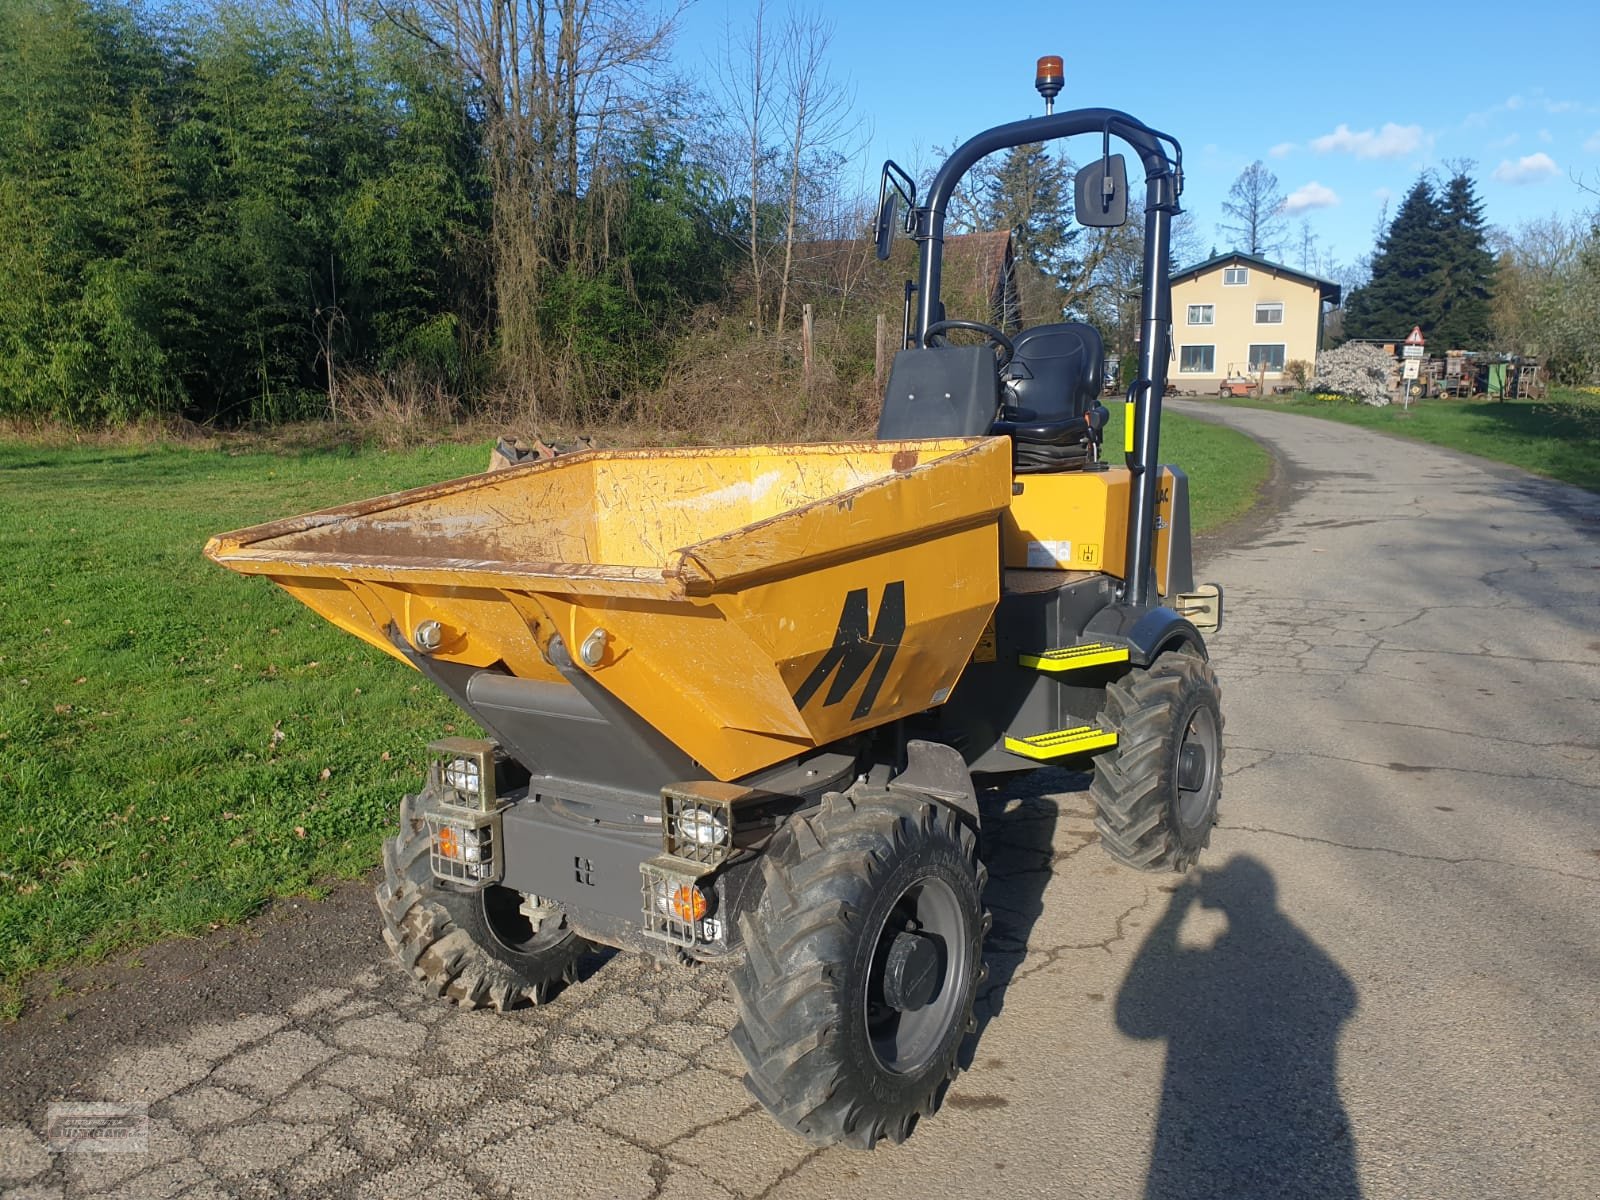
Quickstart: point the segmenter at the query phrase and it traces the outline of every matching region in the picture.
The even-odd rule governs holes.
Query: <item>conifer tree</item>
[[[1372,260],[1370,283],[1351,294],[1345,305],[1345,336],[1360,339],[1403,338],[1413,326],[1420,326],[1426,336],[1438,325],[1448,251],[1443,210],[1429,178],[1425,174],[1412,186],[1378,244]]]
[[[1075,227],[1071,214],[1072,166],[1064,159],[1051,155],[1043,143],[1035,143],[1012,148],[995,171],[987,189],[988,217],[995,227],[1013,230],[1018,263],[1041,273],[1051,297],[1052,313],[1038,312],[1040,319],[1059,320],[1068,280],[1077,273],[1077,242],[1082,231]],[[1030,315],[1041,307],[1023,297]]]
[[[1474,183],[1462,166],[1448,181],[1440,198],[1444,248],[1438,310],[1434,325],[1425,331],[1438,349],[1484,349],[1491,343],[1491,298],[1495,263],[1487,243],[1487,233]]]

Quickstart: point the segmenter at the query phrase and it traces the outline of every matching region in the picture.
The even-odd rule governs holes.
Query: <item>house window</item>
[[[1243,286],[1248,284],[1248,267],[1231,267],[1225,269],[1223,275],[1223,282],[1225,286]]]
[[[1192,304],[1187,306],[1187,324],[1192,325],[1214,325],[1214,304]]]
[[[1255,304],[1255,324],[1282,324],[1284,319],[1284,306],[1282,302],[1265,302]]]
[[[1284,369],[1286,345],[1282,344],[1252,344],[1249,348],[1249,369],[1253,372],[1281,373]]]
[[[1187,345],[1181,347],[1180,372],[1211,373],[1214,369],[1214,345]]]

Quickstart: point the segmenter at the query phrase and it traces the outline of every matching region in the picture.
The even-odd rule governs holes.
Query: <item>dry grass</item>
[[[637,424],[658,431],[679,443],[808,441],[868,435],[875,420],[876,399],[855,394],[839,380],[829,357],[819,344],[809,387],[798,354],[782,343],[790,339],[748,338],[727,346],[702,338],[672,365],[660,387],[637,399]]]

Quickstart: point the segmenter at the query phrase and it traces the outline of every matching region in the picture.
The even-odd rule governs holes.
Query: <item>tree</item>
[[[1492,339],[1491,305],[1495,264],[1489,248],[1481,204],[1467,170],[1470,163],[1456,167],[1440,198],[1443,246],[1439,293],[1432,326],[1426,331],[1441,349],[1487,349]]]
[[[612,240],[620,182],[606,172],[611,147],[654,122],[656,92],[648,75],[664,61],[679,8],[664,12],[642,0],[414,0],[410,5],[384,8],[389,17],[419,38],[451,54],[469,83],[482,126],[492,201],[492,254],[500,361],[538,412],[542,392],[558,411],[565,396],[599,387],[566,321],[586,306],[570,302],[577,295],[598,301],[606,279],[613,279]],[[607,296],[606,306],[628,299]],[[552,304],[545,289],[561,293]]]
[[[127,9],[75,0],[0,6],[0,274],[0,410],[75,420],[122,420],[147,412],[177,408],[183,400],[162,343],[172,292],[167,271],[177,244],[172,234],[174,199],[162,123],[168,98],[161,46]]]
[[[776,324],[779,334],[784,329],[794,262],[795,243],[801,224],[801,199],[809,179],[828,174],[834,164],[827,161],[856,128],[851,116],[853,97],[846,86],[831,78],[826,61],[834,27],[815,14],[791,14],[783,39],[780,62],[783,101],[787,127],[784,250]]]
[[[1426,336],[1438,323],[1448,248],[1445,235],[1444,215],[1429,177],[1425,174],[1414,183],[1379,242],[1372,257],[1370,281],[1347,298],[1343,329],[1344,336],[1366,340],[1404,337],[1413,325],[1420,326]]]
[[[1233,219],[1232,223],[1219,226],[1219,230],[1233,240],[1234,249],[1250,254],[1266,256],[1278,253],[1282,245],[1285,200],[1276,176],[1257,159],[1236,178],[1222,207],[1223,212]]]
[[[1595,217],[1554,217],[1528,222],[1512,234],[1504,235],[1497,265],[1492,305],[1494,335],[1502,347],[1517,353],[1542,356],[1553,380],[1574,384],[1590,382],[1600,368],[1600,221]]]
[[[762,234],[768,191],[766,177],[771,158],[773,43],[768,31],[766,0],[756,0],[746,29],[736,32],[731,22],[726,28],[716,70],[723,121],[735,129],[738,152],[726,156],[723,174],[731,182],[737,171],[745,185],[740,201],[744,212],[743,248],[747,256],[754,304],[753,325],[759,333],[764,323],[765,304],[763,292],[765,269]]]
[[[1316,275],[1320,266],[1316,235],[1311,229],[1309,221],[1301,220],[1297,242],[1297,250],[1301,271]]]
[[[1081,231],[1075,227],[1071,216],[1072,162],[1052,155],[1042,142],[1010,148],[989,179],[985,197],[989,226],[1013,231],[1026,312],[1057,321],[1069,299],[1070,281],[1078,274],[1077,245]],[[1027,267],[1035,273],[1033,288],[1029,287]]]

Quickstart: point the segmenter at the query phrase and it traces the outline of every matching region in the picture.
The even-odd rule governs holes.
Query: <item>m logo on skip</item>
[[[867,588],[851,590],[846,596],[832,645],[793,695],[796,706],[802,710],[824,683],[832,677],[823,705],[832,706],[845,698],[870,667],[872,671],[851,716],[858,720],[870,714],[904,636],[906,625],[904,580],[887,583],[875,622],[870,620]]]

